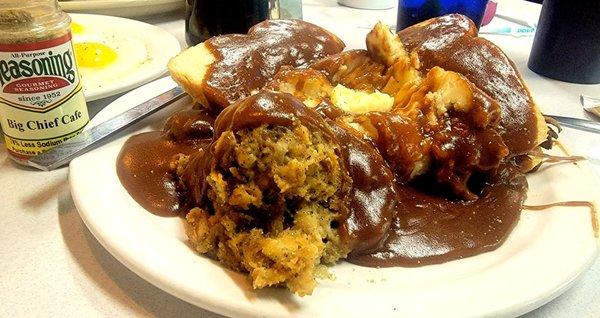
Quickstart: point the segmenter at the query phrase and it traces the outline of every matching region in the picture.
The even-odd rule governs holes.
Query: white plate
[[[542,211],[523,211],[521,220],[504,245],[492,252],[457,261],[417,268],[365,268],[343,262],[331,268],[337,279],[320,281],[312,296],[296,297],[285,290],[272,288],[253,292],[243,275],[227,270],[214,261],[194,253],[187,245],[181,219],[157,217],[144,210],[132,199],[121,185],[115,172],[115,159],[127,136],[123,136],[103,147],[76,159],[70,165],[70,185],[75,204],[82,218],[92,233],[109,252],[138,275],[164,290],[189,302],[224,315],[262,317],[384,317],[392,315],[410,317],[512,317],[529,311],[549,301],[567,289],[595,258],[598,244],[593,234],[589,208],[555,208]],[[528,204],[538,204],[566,200],[594,200],[599,197],[597,184],[587,163],[565,163],[546,167],[528,177],[530,187]],[[168,77],[146,85],[127,94],[112,103],[94,119],[101,121],[176,85]],[[186,104],[181,102],[130,129],[127,135],[161,127],[164,117]]]
[[[86,100],[91,101],[127,91],[158,78],[166,73],[166,66],[169,59],[179,53],[181,49],[178,40],[172,35],[163,29],[143,22],[122,18],[109,16],[85,14],[71,14],[72,21],[83,26],[83,33],[73,35],[73,42],[87,41],[100,42],[111,47],[118,46],[126,52],[120,52],[117,48],[118,56],[114,63],[103,69],[92,72],[82,78]],[[122,63],[116,66],[116,62]]]
[[[71,13],[92,13],[110,15],[125,17],[136,17],[156,14],[160,14],[175,10],[182,9],[185,5],[185,0],[68,0],[59,2],[60,7],[65,11]]]

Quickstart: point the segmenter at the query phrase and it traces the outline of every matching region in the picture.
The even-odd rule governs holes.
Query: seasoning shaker
[[[3,0],[0,4],[0,122],[9,156],[18,163],[25,164],[26,160],[55,146],[78,134],[89,121],[89,117],[71,40],[70,17],[59,8],[56,0]]]

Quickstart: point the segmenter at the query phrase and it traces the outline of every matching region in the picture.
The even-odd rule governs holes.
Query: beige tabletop
[[[8,158],[4,146],[0,145],[0,317],[120,317],[143,316],[174,317],[219,317],[214,314],[180,300],[144,281],[111,256],[88,231],[79,216],[69,192],[68,169],[64,168],[50,172],[41,172],[18,166]],[[493,35],[487,37],[500,45],[514,61],[523,74],[543,112],[560,115],[586,118],[578,102],[579,93],[600,96],[600,85],[575,85],[543,78],[525,68],[532,39]],[[340,7],[332,0],[304,0],[304,18],[338,33],[351,46],[361,45],[369,26],[376,20],[394,23],[395,10],[373,11],[356,10]],[[600,317],[600,261],[597,260],[588,271],[582,274],[572,288],[556,299],[525,316],[530,317]],[[562,137],[575,152],[586,156],[600,173],[600,136],[566,129]],[[143,18],[143,21],[162,27],[176,36],[185,48],[183,11],[165,15]],[[90,113],[95,114],[117,97],[112,97],[89,103]],[[539,7],[523,6],[525,11],[539,13]],[[98,189],[98,195],[102,197],[104,189]]]

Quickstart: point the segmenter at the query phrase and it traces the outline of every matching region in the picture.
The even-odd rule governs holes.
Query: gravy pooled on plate
[[[489,83],[474,75],[471,65],[437,59],[424,43],[448,36],[453,42],[462,37],[478,38],[461,16],[434,18],[423,25],[437,26],[419,33],[423,24],[396,36],[379,23],[367,37],[367,50],[342,51],[343,43],[332,34],[313,25],[295,21],[267,21],[256,26],[246,35],[222,35],[184,52],[170,63],[171,75],[207,110],[193,109],[174,114],[162,131],[134,136],[124,144],[116,166],[119,178],[134,199],[154,214],[186,216],[186,233],[194,250],[216,259],[231,269],[248,274],[254,288],[280,285],[299,295],[311,294],[319,277],[328,277],[326,266],[343,259],[362,266],[381,267],[437,264],[494,250],[504,242],[517,223],[527,193],[526,170],[515,157],[524,156],[536,148],[544,127],[535,126],[540,115],[524,85],[515,91],[503,92],[508,87],[489,88]],[[522,82],[509,60],[492,44],[468,46],[472,56],[496,55],[498,66],[511,71],[508,81]],[[523,147],[514,143],[508,130],[514,127],[536,132]],[[439,34],[445,20],[456,25],[452,36]],[[515,94],[524,101],[520,107],[501,97]],[[520,108],[510,123],[506,118],[514,107]]]

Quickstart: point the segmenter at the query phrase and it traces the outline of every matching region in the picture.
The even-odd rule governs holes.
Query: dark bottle
[[[277,0],[187,0],[185,29],[186,31],[186,40],[189,45],[194,45],[204,41],[209,38],[216,35],[234,33],[246,33],[250,27],[271,17],[270,15],[271,9],[276,9]]]
[[[574,83],[591,84],[600,83],[600,2],[588,0],[544,0],[532,48],[528,62],[528,67],[533,71],[541,75],[551,78]]]

